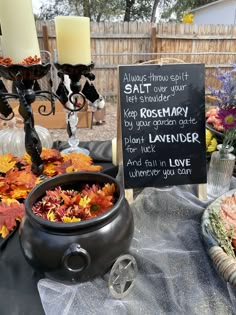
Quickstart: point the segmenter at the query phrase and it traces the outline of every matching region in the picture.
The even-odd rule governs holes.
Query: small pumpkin
[[[2,122],[1,126],[0,135],[0,154],[12,153],[13,155],[18,157],[23,155],[26,151],[25,146],[25,134],[22,119],[18,117],[17,117],[6,123],[7,122]],[[48,129],[38,125],[35,125],[36,131],[41,141],[42,147],[51,148],[53,144],[53,141],[50,133]]]

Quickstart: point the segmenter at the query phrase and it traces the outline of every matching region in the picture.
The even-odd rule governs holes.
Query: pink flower
[[[234,107],[230,107],[226,108],[220,108],[218,112],[218,116],[221,121],[224,128],[226,130],[236,127],[236,108]]]

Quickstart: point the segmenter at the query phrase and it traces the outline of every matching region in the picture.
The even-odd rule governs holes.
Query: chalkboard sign
[[[169,64],[165,65],[135,65],[119,66],[120,110],[121,122],[124,180],[125,188],[129,188],[153,186],[159,187],[163,186],[189,184],[198,184],[206,182],[206,160],[205,137],[205,69],[203,64]]]

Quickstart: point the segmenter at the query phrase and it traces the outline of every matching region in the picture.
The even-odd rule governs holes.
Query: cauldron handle
[[[72,272],[76,273],[81,272],[87,269],[91,262],[91,259],[89,253],[78,244],[74,243],[69,246],[64,253],[62,260],[62,262],[65,268],[71,272]]]

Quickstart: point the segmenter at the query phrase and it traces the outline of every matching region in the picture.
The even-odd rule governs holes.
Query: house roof
[[[218,0],[207,4],[191,10],[188,12],[194,12],[210,6],[212,6],[225,1],[226,0]]]

